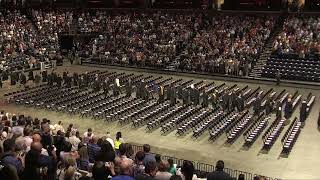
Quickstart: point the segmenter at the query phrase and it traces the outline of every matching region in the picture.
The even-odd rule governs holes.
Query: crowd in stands
[[[52,180],[56,179],[63,180],[88,179],[99,180],[111,179],[118,180],[150,180],[154,179],[159,180],[186,180],[197,179],[195,172],[195,167],[191,161],[184,161],[181,167],[176,167],[172,159],[165,160],[161,160],[161,156],[152,154],[150,145],[146,144],[143,147],[143,151],[134,152],[131,144],[125,142],[120,131],[113,140],[109,132],[104,136],[98,137],[91,128],[82,134],[80,133],[75,125],[71,124],[65,129],[61,121],[53,125],[48,119],[44,118],[42,120],[28,116],[11,114],[1,111],[0,115],[1,121],[0,130],[0,177],[5,179],[16,180],[46,180],[44,179]],[[229,175],[223,172],[224,165],[222,161],[218,161],[216,171],[208,174],[208,180],[219,179],[230,179]]]
[[[252,63],[256,61],[260,54],[264,45],[270,34],[274,25],[275,17],[236,16],[218,15],[211,17],[204,15],[173,13],[154,12],[150,13],[130,12],[124,15],[120,14],[109,14],[98,12],[96,16],[86,15],[82,14],[81,21],[86,23],[79,23],[79,28],[89,31],[101,32],[101,36],[92,40],[86,47],[87,54],[106,59],[111,59],[112,63],[123,64],[132,64],[144,66],[160,67],[163,68],[170,64],[174,64],[177,69],[192,71],[200,71],[239,75],[240,69],[243,75],[246,68],[248,71]]]
[[[274,42],[273,49],[276,54],[283,55],[297,54],[299,57],[304,58],[311,54],[319,54],[320,50],[320,18],[315,16],[293,16],[287,18],[284,23],[283,28],[281,32],[275,40]]]
[[[58,37],[57,32],[59,32],[65,25],[62,15],[42,14],[35,11],[34,14],[37,20],[37,30],[34,26],[31,19],[17,10],[13,11],[6,10],[1,12],[0,17],[1,24],[0,27],[0,55],[1,61],[0,68],[0,72],[6,71],[11,72],[17,70],[21,70],[37,68],[40,66],[39,62],[49,62],[54,59],[56,60],[63,59],[59,52]],[[58,19],[55,22],[54,19]]]
[[[275,17],[234,16],[229,16],[222,15],[218,16],[214,16],[209,24],[207,24],[203,31],[197,32],[187,45],[183,59],[180,63],[182,69],[210,72],[216,72],[227,74],[239,75],[239,71],[242,71],[241,75],[245,74],[244,71],[248,71],[249,66],[258,59],[265,43],[269,36],[274,25]]]
[[[194,29],[199,29],[199,25],[201,22],[201,18],[193,14],[187,15],[163,13],[158,12],[156,13],[133,13],[114,15],[108,15],[100,13],[100,18],[93,18],[93,20],[90,18],[93,23],[100,22],[100,26],[103,30],[103,35],[102,35],[95,39],[85,48],[88,54],[95,56],[103,56],[108,59],[110,58],[113,63],[124,64],[135,64],[143,66],[162,67],[173,61],[180,50],[181,45],[191,38]]]

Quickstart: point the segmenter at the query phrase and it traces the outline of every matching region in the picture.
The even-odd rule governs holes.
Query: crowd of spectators
[[[286,19],[281,32],[275,40],[273,46],[273,50],[275,54],[282,55],[288,55],[293,54],[297,55],[302,58],[304,58],[311,54],[319,54],[320,50],[320,18],[315,16],[291,16]]]
[[[36,64],[36,60],[34,56],[35,52],[35,45],[37,40],[35,36],[35,32],[30,22],[25,15],[23,15],[18,11],[8,11],[4,11],[0,13],[0,32],[1,30],[0,39],[0,47],[1,69],[6,68],[10,68],[12,67],[21,69],[31,67]]]
[[[135,64],[143,66],[163,67],[173,61],[180,51],[183,42],[185,42],[191,38],[192,34],[198,27],[201,22],[201,15],[189,14],[177,14],[158,12],[146,13],[136,12],[129,12],[125,14],[111,14],[99,13],[99,18],[94,17],[93,19],[87,17],[86,21],[91,20],[93,24],[96,23],[100,23],[98,27],[103,29],[97,29],[102,33],[99,37],[94,39],[84,48],[87,52],[87,54],[97,57],[102,56],[105,58],[110,59],[113,63],[124,64]],[[79,26],[84,28],[87,26]]]
[[[98,11],[96,16],[86,15],[82,14],[81,21],[86,23],[79,23],[79,28],[102,33],[99,37],[92,40],[86,47],[83,53],[90,56],[91,55],[104,59],[109,59],[112,63],[125,64],[133,64],[141,66],[148,66],[164,68],[168,65],[174,65],[176,69],[191,71],[200,71],[239,75],[240,74],[244,75],[244,68],[248,71],[250,67],[258,58],[263,48],[266,41],[270,36],[276,17],[270,16],[235,16],[221,15],[209,16],[204,14],[164,12],[129,12],[125,14],[108,14]]]
[[[177,168],[172,159],[163,160],[159,154],[155,155],[151,153],[150,145],[146,144],[143,147],[143,151],[134,152],[133,147],[130,143],[126,143],[122,137],[121,132],[117,133],[114,140],[108,132],[105,136],[98,137],[91,128],[82,134],[80,133],[75,125],[71,124],[65,129],[61,120],[56,124],[51,124],[50,120],[45,118],[42,120],[28,116],[11,114],[1,111],[0,116],[1,121],[0,128],[0,177],[5,179],[16,180],[46,180],[44,179],[52,180],[56,179],[63,180],[88,179],[99,180],[111,179],[118,180],[150,180],[154,179],[159,180],[186,180],[197,179],[193,163],[189,161],[184,161],[181,168]],[[228,174],[221,172],[222,162],[219,161],[220,165],[217,171],[208,175],[208,179],[215,179],[215,177],[224,177],[231,178]]]
[[[183,54],[180,64],[181,69],[185,69],[191,71],[211,72],[236,75],[248,73],[249,67],[258,59],[266,41],[270,35],[274,25],[275,17],[271,16],[266,17],[246,16],[234,16],[218,15],[212,17],[203,30],[195,33],[195,36],[187,44],[186,49]]]
[[[17,10],[11,11],[5,10],[0,12],[0,56],[1,60],[0,67],[0,73],[4,71],[11,72],[18,70],[23,70],[36,68],[40,67],[40,62],[45,62],[50,63],[51,59],[59,60],[63,59],[59,52],[58,37],[57,32],[60,32],[56,29],[62,29],[64,23],[58,23],[63,20],[62,16],[57,16],[58,20],[53,22],[55,16],[51,14],[35,13],[32,13],[38,17],[37,23],[38,27],[36,29],[31,19]]]

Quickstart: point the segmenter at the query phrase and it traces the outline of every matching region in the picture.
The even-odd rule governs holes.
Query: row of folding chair
[[[68,97],[72,97],[80,92],[85,91],[83,90],[78,89],[75,89],[71,90],[62,90],[64,91],[60,93],[55,95],[55,96],[46,97],[44,100],[44,98],[39,101],[43,104],[44,104],[47,109],[50,109],[52,105],[53,107],[54,105],[54,104],[62,99],[67,99]]]
[[[191,118],[186,120],[186,121],[181,123],[177,129],[177,133],[176,134],[181,136],[181,135],[185,134],[189,130],[196,126],[203,121],[206,120],[207,117],[211,115],[214,111],[213,109],[207,109],[205,108],[201,110],[200,113],[195,116]]]
[[[146,106],[144,106],[126,115],[125,115],[119,119],[119,122],[121,125],[126,123],[130,122],[131,119],[141,115],[141,116],[145,113],[158,106],[159,106],[159,103],[156,101],[151,101],[147,103]]]
[[[271,149],[271,148],[276,141],[280,134],[284,128],[284,123],[285,119],[281,118],[280,120],[276,119],[275,122],[276,122],[274,126],[268,127],[271,129],[266,132],[268,132],[265,136],[264,134],[263,140],[264,144],[263,145],[263,149],[267,150]]]
[[[168,121],[176,115],[182,112],[183,112],[183,110],[187,109],[188,106],[179,106],[175,107],[175,106],[164,112],[164,113],[157,117],[153,120],[149,122],[148,122],[146,130],[149,131],[153,130],[159,127]]]
[[[95,100],[94,102],[90,102],[85,104],[78,108],[81,112],[81,116],[84,117],[84,116],[87,117],[100,109],[101,109],[108,106],[115,104],[117,102],[119,102],[125,98],[125,96],[119,96],[117,97],[112,97],[100,99]]]
[[[181,114],[172,119],[168,122],[163,125],[162,124],[161,131],[162,133],[166,133],[172,130],[176,127],[177,124],[181,123],[181,121],[182,121],[188,117],[189,117],[196,113],[201,109],[196,107],[190,106],[188,109]]]
[[[193,135],[191,135],[195,138],[197,138],[201,136],[205,131],[206,130],[210,128],[213,124],[215,122],[219,121],[224,118],[226,114],[221,110],[216,111],[213,115],[214,116],[212,116],[202,123],[201,123],[197,125],[196,126],[193,131]]]
[[[74,114],[79,113],[81,114],[85,109],[89,109],[91,107],[95,104],[101,103],[105,101],[110,99],[111,97],[110,95],[106,96],[103,92],[96,92],[98,93],[93,93],[86,97],[81,98],[67,104],[65,104],[66,108],[68,112]],[[118,97],[113,97],[116,98],[120,98]]]
[[[225,142],[229,143],[233,143],[241,134],[247,127],[248,123],[249,125],[251,120],[252,121],[253,116],[251,115],[249,115],[247,116],[239,122],[233,126],[230,130],[226,132],[227,137],[227,141]]]
[[[46,87],[48,88],[44,88],[38,89],[35,91],[28,92],[21,94],[16,95],[11,98],[12,101],[13,99],[16,103],[17,104],[24,104],[26,100],[28,100],[34,97],[37,97],[46,95],[48,93],[52,92],[56,92],[58,89],[58,87],[51,87],[53,88]]]
[[[291,151],[301,131],[301,122],[297,120],[297,118],[295,118],[295,120],[291,123],[293,124],[292,128],[290,128],[286,131],[288,132],[286,136],[283,137],[285,137],[282,142],[283,147],[282,152],[282,153],[287,154],[289,154]]]
[[[268,121],[272,118],[269,116],[267,116],[262,118],[258,121],[244,133],[245,146],[249,147],[256,141],[259,136],[264,130],[267,127],[268,123]]]
[[[15,91],[7,93],[4,94],[5,98],[7,96],[13,96],[15,95],[27,93],[38,90],[38,89],[42,89],[47,87],[47,86],[46,84],[42,84],[40,85],[31,87]]]
[[[129,105],[136,102],[137,101],[139,101],[139,99],[129,97],[131,98],[125,98],[119,101],[116,101],[114,104],[110,105],[103,106],[97,109],[96,108],[94,112],[93,110],[91,114],[93,118],[107,118],[108,113],[116,111],[119,108],[121,108]]]
[[[209,140],[214,141],[218,138],[231,123],[238,118],[239,114],[240,113],[233,112],[226,116],[227,117],[221,120],[223,121],[219,121],[212,126],[209,131],[210,136],[209,139]]]
[[[291,58],[282,58],[270,57],[272,58],[268,58],[267,60],[275,61],[290,62],[303,63],[310,64],[308,63],[316,64],[320,62],[316,59],[310,59],[312,58],[307,59],[297,58],[299,59]]]
[[[55,98],[60,95],[66,93],[70,91],[72,91],[73,88],[67,89],[60,89],[56,87],[55,88],[49,89],[46,90],[41,92],[37,92],[36,94],[33,94],[29,96],[25,97],[24,102],[25,100],[25,105],[32,105],[37,107],[41,107],[46,103],[44,102],[52,99]],[[41,106],[40,105],[41,103]]]
[[[159,114],[169,109],[170,108],[170,104],[167,102],[165,103],[161,106],[156,108],[151,111],[148,111],[150,112],[143,114],[145,115],[140,116],[137,118],[133,120],[132,121],[132,126],[135,127],[139,127],[146,124],[147,123],[151,121]]]
[[[320,66],[319,62],[311,62],[313,61],[308,62],[292,61],[284,61],[274,60],[270,59],[267,63],[267,64],[272,65],[284,65],[293,66],[308,67],[320,67]]]
[[[51,104],[47,104],[47,108],[49,109],[56,110],[61,110],[67,107],[64,104],[76,101],[77,100],[87,96],[92,93],[90,92],[92,91],[88,91],[85,89],[79,89],[72,93],[66,94],[61,97],[54,100],[49,103]]]
[[[136,109],[140,108],[145,105],[148,101],[141,99],[137,99],[137,100],[129,104],[125,104],[125,105],[119,108],[115,109],[112,111],[106,114],[106,116],[105,116],[107,121],[111,121],[115,119],[118,119],[119,116],[125,116],[127,114],[131,113],[133,111],[138,110]]]
[[[60,103],[59,106],[56,107],[58,111],[66,111],[70,113],[76,113],[80,106],[86,103],[87,102],[93,102],[98,99],[106,98],[105,94],[102,92],[97,92],[87,91],[83,94],[79,95],[79,97],[70,101],[67,101],[63,103]]]

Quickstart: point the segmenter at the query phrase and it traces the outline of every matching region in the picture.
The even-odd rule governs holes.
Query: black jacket
[[[230,180],[232,179],[231,176],[223,171],[216,171],[209,173],[207,176],[207,180]]]

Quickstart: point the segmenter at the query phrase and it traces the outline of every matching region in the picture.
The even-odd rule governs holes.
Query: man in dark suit
[[[109,91],[109,85],[110,87],[109,79],[110,78],[106,77],[105,82],[104,80],[102,87],[103,85],[104,94],[107,95],[108,95]]]
[[[58,87],[61,87],[62,81],[62,79],[60,75],[58,75],[56,81]]]
[[[175,105],[176,103],[176,90],[174,85],[172,84],[170,88],[170,92],[171,90],[170,95],[170,103],[171,105]]]
[[[79,85],[78,80],[79,82],[79,75],[76,73],[74,73],[73,76],[73,82],[74,86],[78,86]]]
[[[265,107],[265,109],[266,115],[270,115],[268,114],[272,113],[274,104],[274,101],[269,98],[266,100]]]
[[[182,96],[183,92],[183,88],[180,84],[177,88],[177,98],[182,99],[184,98]]]
[[[229,100],[230,100],[229,93],[227,90],[223,95],[222,98],[223,109],[225,110],[229,110],[229,103],[230,105]]]
[[[99,77],[96,77],[95,81],[93,83],[93,88],[95,92],[101,91],[100,90],[100,81]]]
[[[28,78],[28,82],[29,80],[34,81],[34,75],[33,71],[29,71]]]
[[[254,100],[253,108],[254,112],[256,115],[260,113],[261,106],[261,102],[262,100],[259,94],[256,98],[255,102]]]
[[[68,75],[67,78],[67,88],[71,88],[72,86],[72,80],[71,76]]]
[[[233,111],[235,106],[236,106],[236,101],[237,97],[235,92],[231,91],[229,94],[229,110]]]
[[[237,95],[236,101],[236,105],[238,112],[240,112],[244,110],[244,100],[242,96],[241,97],[241,93],[238,97]]]
[[[192,97],[194,105],[198,105],[200,100],[200,93],[198,89],[194,88],[192,92],[193,94],[192,95],[193,99]]]
[[[39,84],[41,80],[41,76],[38,74],[36,74],[35,77],[34,81],[37,86]]]
[[[47,71],[43,71],[42,74],[42,82],[47,82],[47,75],[48,77]]]
[[[20,77],[20,82],[23,86],[24,85],[27,83],[27,79],[25,75],[24,74],[23,72]]]
[[[203,92],[202,97],[202,106],[205,108],[207,108],[209,104],[209,96],[207,91],[206,88]]]
[[[10,85],[16,85],[16,83],[18,80],[18,78],[15,72],[13,72],[12,74],[11,72],[10,79]]]
[[[284,116],[287,120],[291,117],[293,108],[293,106],[291,98],[289,98],[286,103],[285,105],[284,112]]]
[[[69,72],[65,71],[63,73],[63,81],[66,82],[67,80],[68,73]]]
[[[132,83],[130,78],[129,78],[126,84],[126,96],[129,97],[131,96],[132,92]]]
[[[53,81],[52,74],[48,74],[46,77],[46,81],[50,87],[51,86],[53,85]]]
[[[277,83],[275,84],[279,85],[280,84],[281,74],[279,70],[278,69],[276,76],[276,81]]]
[[[183,104],[186,105],[190,104],[189,98],[190,96],[189,92],[189,88],[185,88],[187,89],[183,89],[182,92],[182,96]]]
[[[303,127],[304,125],[305,121],[307,117],[307,104],[306,100],[303,100],[301,104],[300,113],[300,121],[302,124]]]
[[[166,92],[166,96],[168,96],[166,98],[170,100],[171,98],[172,92],[172,88],[173,84],[171,84],[168,88]]]
[[[224,172],[223,169],[224,171],[224,162],[221,160],[219,160],[216,164],[216,169],[215,171],[208,174],[207,176],[207,180],[230,180],[232,179],[230,175],[229,174]]]

